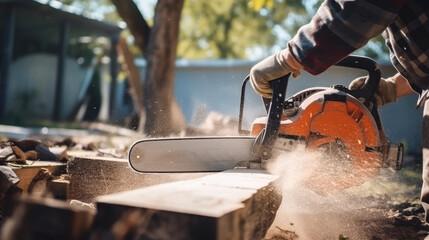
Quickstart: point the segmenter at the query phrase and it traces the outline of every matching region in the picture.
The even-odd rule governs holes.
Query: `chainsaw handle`
[[[338,66],[354,68],[359,69],[366,70],[369,74],[364,84],[361,88],[354,90],[348,90],[349,94],[360,100],[363,100],[363,104],[370,109],[372,108],[371,105],[376,91],[381,78],[381,73],[379,65],[375,61],[370,58],[361,56],[350,55],[334,65]]]
[[[264,129],[260,133],[256,139],[252,150],[254,155],[264,160],[271,158],[271,150],[275,141],[277,137],[285,102],[285,97],[289,79],[290,73],[286,75],[274,80],[270,81],[273,92],[271,100],[268,111],[268,118],[267,123]]]
[[[246,86],[248,82],[250,79],[250,75],[248,75],[244,80],[242,84],[240,100],[239,112],[238,125],[238,131],[239,135],[249,135],[250,131],[242,129],[243,122],[244,108]],[[278,88],[284,88],[283,95],[285,97],[287,87],[290,74],[281,77],[274,80],[270,81],[272,89],[273,89],[273,96],[275,95]],[[267,112],[267,114],[269,113],[269,109],[272,99],[262,97],[263,102]],[[284,81],[285,86],[278,86],[280,81],[281,82]]]
[[[244,80],[242,84],[241,94],[240,101],[239,112],[238,127],[238,131],[239,135],[247,135],[251,132],[247,130],[243,130],[242,126],[243,124],[243,114],[244,110],[245,92],[247,83],[250,79],[250,78],[249,74]]]

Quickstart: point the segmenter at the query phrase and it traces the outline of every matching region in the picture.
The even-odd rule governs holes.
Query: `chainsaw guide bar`
[[[238,166],[247,167],[247,164],[255,159],[252,154],[252,147],[255,141],[255,137],[225,136],[220,137],[205,137],[183,138],[160,138],[141,140],[134,143],[129,152],[129,162],[131,167],[138,172],[210,172],[223,171],[232,169]]]

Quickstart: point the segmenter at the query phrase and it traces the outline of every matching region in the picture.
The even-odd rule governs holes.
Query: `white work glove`
[[[273,91],[269,82],[278,78],[286,75],[292,73],[293,77],[297,78],[300,74],[300,70],[293,69],[286,61],[285,56],[287,53],[287,48],[277,53],[266,58],[252,67],[250,71],[250,82],[253,88],[257,93],[266,98],[271,98]]]
[[[389,103],[396,102],[397,98],[396,88],[396,84],[393,78],[381,78],[378,86],[376,91],[375,92],[374,96],[377,102],[377,105],[380,107],[384,105]],[[354,80],[350,83],[349,88],[351,90],[356,90],[361,88],[365,82],[366,78],[367,77],[361,77]]]

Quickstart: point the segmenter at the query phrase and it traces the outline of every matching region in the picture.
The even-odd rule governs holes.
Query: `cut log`
[[[273,220],[281,201],[281,196],[276,190],[276,183],[277,177],[269,174],[262,170],[236,169],[191,180],[162,184],[145,188],[99,197],[97,201],[98,212],[92,230],[94,237],[110,235],[116,237],[125,235],[132,236],[136,239],[235,239],[262,239]],[[121,232],[116,231],[118,225],[127,225],[126,229]]]
[[[208,175],[208,173],[196,173],[158,174],[144,174],[136,172],[130,167],[127,159],[104,157],[98,157],[96,152],[69,152],[71,159],[68,163],[67,172],[70,176],[69,198],[78,200],[89,203],[94,201],[96,197],[109,194],[140,188],[157,184],[181,180],[185,180]]]

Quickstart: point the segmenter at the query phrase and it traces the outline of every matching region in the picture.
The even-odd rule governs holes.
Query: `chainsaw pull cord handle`
[[[277,79],[270,81],[273,92],[268,112],[268,119],[265,128],[261,131],[256,139],[252,150],[254,155],[262,160],[266,160],[271,158],[271,151],[274,143],[277,137],[285,102],[285,97],[289,78],[291,74],[288,74]]]
[[[375,104],[376,106],[376,101],[374,101],[374,95],[378,87],[381,77],[381,73],[379,65],[375,61],[370,58],[360,56],[350,55],[334,65],[338,66],[347,67],[365,70],[368,72],[368,76],[364,84],[361,88],[354,90],[348,90],[349,94],[362,101],[363,103],[368,109],[372,109]]]

